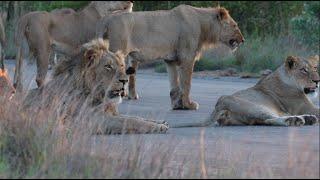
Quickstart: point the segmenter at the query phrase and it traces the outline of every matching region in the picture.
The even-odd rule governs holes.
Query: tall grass
[[[214,146],[218,147],[214,153],[207,147],[206,132],[202,130],[198,139],[194,136],[189,142],[181,142],[182,146],[176,143],[180,139],[175,139],[170,136],[170,140],[165,140],[166,135],[145,135],[141,135],[95,136],[89,133],[87,123],[79,123],[81,117],[76,121],[72,129],[62,130],[58,124],[50,122],[51,112],[47,112],[46,115],[26,114],[17,109],[22,106],[17,99],[11,102],[1,101],[0,112],[0,178],[7,178],[258,178],[291,178],[295,177],[310,178],[319,178],[319,169],[315,166],[319,161],[319,153],[310,149],[308,143],[315,139],[301,143],[301,148],[289,150],[289,161],[284,163],[284,167],[272,167],[268,162],[269,156],[256,158],[254,151],[245,150],[244,146],[235,145],[229,140],[222,137],[214,142]],[[160,136],[164,136],[162,141],[157,140]],[[194,150],[193,146],[200,146]],[[293,134],[292,139],[297,135]],[[188,143],[189,146],[182,145]]]
[[[53,116],[52,112],[48,112],[44,115],[32,114],[25,113],[18,108],[22,106],[19,101],[12,102],[2,101],[3,106],[0,107],[0,171],[0,177],[9,178],[42,178],[46,177],[55,178],[128,178],[157,177],[162,173],[165,162],[171,157],[168,151],[172,149],[166,145],[158,144],[152,147],[146,148],[141,141],[137,140],[122,147],[120,142],[115,142],[110,145],[97,145],[99,136],[93,137],[89,132],[90,126],[81,122],[81,117],[77,117],[71,129],[67,129],[60,127],[58,123],[53,123],[49,120]],[[149,156],[145,156],[146,152]]]

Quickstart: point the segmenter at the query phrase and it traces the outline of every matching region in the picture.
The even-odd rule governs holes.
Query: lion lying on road
[[[164,59],[167,65],[171,88],[170,92],[172,109],[189,109],[193,110],[198,109],[198,104],[190,99],[190,92],[193,69],[195,61],[198,60],[203,50],[220,42],[225,44],[232,49],[235,50],[244,40],[239,28],[226,9],[222,8],[198,8],[186,5],[181,5],[171,10],[163,11],[140,12],[124,13],[108,17],[104,17],[98,25],[102,25],[98,29],[98,36],[110,40],[110,51],[115,52],[120,51],[131,58],[131,67],[136,69],[139,61],[148,61],[156,59]],[[129,99],[139,99],[135,89],[135,75],[129,76]]]
[[[302,58],[300,57],[288,56],[284,64],[271,74],[263,78],[253,87],[234,93],[233,95],[220,97],[210,118],[210,120],[202,124],[195,124],[183,125],[183,127],[199,126],[203,126],[211,124],[222,125],[271,125],[288,126],[311,125],[316,124],[320,118],[320,109],[314,105],[308,98],[306,94],[312,93],[318,90],[317,88],[320,80],[317,70],[319,63],[319,56],[310,57],[309,59]]]
[[[118,105],[121,101],[121,95],[128,80],[126,73],[130,74],[134,72],[129,71],[125,72],[125,66],[124,57],[118,54],[108,52],[108,44],[100,38],[84,45],[79,54],[73,57],[68,61],[62,61],[55,69],[52,80],[42,87],[38,89],[31,90],[25,99],[23,103],[22,109],[31,114],[43,115],[48,119],[48,112],[53,112],[53,120],[61,121],[62,125],[74,124],[77,119],[85,120],[86,123],[94,125],[93,129],[94,133],[155,133],[166,132],[168,127],[165,123],[161,124],[151,121],[147,121],[141,118],[123,116],[118,114]]]

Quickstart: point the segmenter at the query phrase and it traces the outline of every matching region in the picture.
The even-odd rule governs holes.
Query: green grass
[[[197,62],[196,62],[194,67],[194,71],[213,70],[219,70],[229,68],[236,68],[240,72],[257,73],[262,70],[269,69],[274,70],[282,64],[287,56],[290,55],[301,56],[306,57],[317,54],[319,53],[317,49],[314,50],[308,49],[304,46],[297,43],[293,40],[287,37],[285,38],[274,38],[270,37],[265,39],[257,38],[251,38],[247,39],[245,44],[241,45],[237,50],[232,56],[225,57],[214,59],[216,58],[202,58]],[[165,63],[158,63],[155,67],[155,71],[161,73],[166,72]]]

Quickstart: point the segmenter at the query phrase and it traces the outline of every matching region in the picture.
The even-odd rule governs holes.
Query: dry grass
[[[75,118],[75,122],[66,128],[62,127],[54,117],[55,110],[39,113],[27,114],[19,110],[23,98],[18,97],[9,102],[1,98],[0,115],[0,178],[7,178],[301,178],[319,178],[319,167],[314,166],[319,163],[319,152],[309,148],[315,139],[308,139],[297,148],[289,146],[289,151],[284,153],[288,155],[288,161],[281,161],[281,166],[270,166],[270,157],[257,154],[253,151],[247,151],[245,143],[243,146],[235,145],[229,140],[222,137],[214,142],[215,152],[208,146],[205,129],[201,130],[199,136],[186,141],[175,139],[168,135],[143,135],[93,136],[87,122],[83,121],[81,116]],[[296,138],[297,134],[291,133],[287,142],[290,142],[290,138]],[[158,141],[159,136],[163,139]]]

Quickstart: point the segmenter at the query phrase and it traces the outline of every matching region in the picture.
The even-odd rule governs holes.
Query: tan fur
[[[164,59],[167,65],[170,78],[171,90],[170,94],[173,109],[198,109],[198,104],[190,99],[190,92],[192,75],[194,63],[200,56],[203,50],[212,46],[219,42],[227,44],[230,48],[235,49],[244,39],[236,23],[224,8],[197,8],[185,5],[181,5],[171,10],[165,11],[137,12],[124,13],[103,18],[98,29],[98,36],[108,39],[110,42],[110,51],[115,52],[120,52],[131,58],[130,66],[135,69],[138,67],[138,62],[148,61],[156,59]],[[138,95],[135,91],[135,75],[132,75],[129,80],[129,99],[138,99]]]
[[[5,70],[0,69],[0,98],[6,98],[4,99],[11,98],[15,92],[15,90],[11,84],[10,81],[7,71]]]
[[[14,85],[18,90],[22,90],[22,69],[23,58],[28,58],[29,53],[35,57],[37,62],[37,74],[36,81],[39,88],[43,85],[47,72],[50,53],[52,53],[51,46],[52,41],[56,41],[67,45],[76,48],[87,42],[95,37],[96,29],[95,27],[97,22],[100,18],[112,13],[122,11],[126,12],[132,10],[132,3],[128,1],[94,1],[78,13],[71,9],[67,9],[55,10],[51,12],[39,11],[27,13],[19,19],[15,34],[15,41],[17,48],[17,65],[14,80]]]
[[[271,125],[288,126],[311,125],[318,123],[320,118],[320,109],[313,104],[308,98],[306,94],[310,89],[317,91],[320,89],[315,89],[319,84],[320,79],[317,71],[317,67],[319,64],[319,56],[310,57],[308,60],[300,57],[288,56],[284,64],[271,74],[263,78],[253,87],[234,93],[233,95],[220,97],[211,116],[209,121],[201,125],[191,124],[182,126],[205,126],[210,124],[223,125]]]
[[[54,72],[53,79],[39,89],[35,89],[30,91],[23,104],[23,110],[31,113],[44,113],[54,112],[52,119],[55,119],[65,126],[74,124],[77,119],[85,120],[88,126],[93,125],[93,133],[159,133],[166,132],[169,127],[165,124],[161,124],[136,117],[131,117],[123,116],[118,114],[118,105],[121,100],[121,94],[125,85],[128,81],[125,69],[124,57],[118,54],[108,52],[108,43],[100,38],[82,46],[83,48],[81,52],[67,61],[63,61],[57,65]]]

